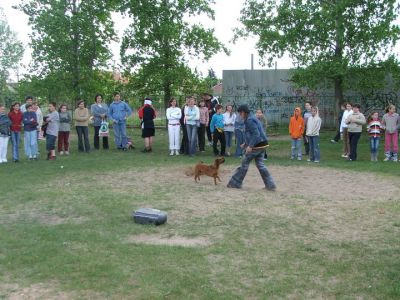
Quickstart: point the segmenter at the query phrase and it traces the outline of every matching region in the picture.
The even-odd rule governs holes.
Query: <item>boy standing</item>
[[[294,111],[294,115],[290,118],[289,131],[289,133],[292,139],[291,148],[291,160],[293,160],[297,157],[297,158],[300,162],[302,159],[302,150],[301,141],[303,137],[304,129],[304,121],[301,115],[301,111],[300,107],[296,107]]]
[[[25,153],[29,160],[36,160],[37,158],[38,145],[37,134],[37,125],[38,125],[36,112],[33,110],[33,106],[29,104],[26,105],[26,110],[23,114],[24,134],[24,143]]]
[[[212,117],[210,125],[210,129],[212,137],[213,143],[213,150],[215,155],[225,156],[225,152],[226,144],[224,130],[224,118],[222,114],[222,105],[218,104],[215,106],[216,112]],[[220,141],[221,146],[221,150],[219,153],[217,146],[218,141]]]
[[[308,138],[306,134],[307,128],[308,118],[311,117],[312,113],[311,112],[311,103],[307,101],[306,103],[305,101],[305,111],[303,112],[303,116],[305,128],[303,135],[303,141],[305,149],[305,155],[308,156],[310,151],[309,139]]]
[[[360,105],[356,103],[353,107],[353,113],[348,116],[346,120],[347,128],[349,136],[350,150],[349,161],[353,161],[357,160],[357,147],[359,139],[361,135],[363,125],[366,124],[366,120],[364,115],[360,112]]]

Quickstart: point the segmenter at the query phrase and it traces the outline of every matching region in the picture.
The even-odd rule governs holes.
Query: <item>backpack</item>
[[[107,122],[103,120],[101,123],[101,125],[99,131],[99,137],[108,137],[109,133],[109,127]]]

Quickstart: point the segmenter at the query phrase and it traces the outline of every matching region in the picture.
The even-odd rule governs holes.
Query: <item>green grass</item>
[[[71,156],[59,158],[54,162],[42,160],[32,163],[23,158],[20,163],[0,165],[1,178],[0,215],[0,298],[18,295],[26,289],[34,296],[44,292],[37,285],[43,283],[48,290],[46,295],[56,297],[64,294],[67,298],[158,299],[278,299],[283,298],[400,299],[400,196],[396,199],[386,198],[336,202],[308,198],[306,193],[296,196],[283,193],[274,198],[258,190],[231,191],[220,185],[196,184],[183,175],[184,170],[199,160],[213,161],[211,149],[195,158],[168,156],[166,131],[157,130],[154,154],[140,153],[143,143],[136,128],[133,135],[137,150],[126,152],[101,150],[87,154],[75,152],[77,142],[73,139]],[[366,138],[360,141],[359,151],[360,161],[349,163],[340,159],[341,145],[329,143],[331,132],[321,137],[321,163],[318,167],[328,172],[340,170],[359,172],[360,176],[376,173],[378,179],[399,182],[400,165],[392,163],[370,163]],[[209,243],[201,247],[190,247],[133,243],[128,239],[139,235],[156,235],[207,239]],[[168,223],[158,227],[136,225],[131,220],[132,210],[144,206],[151,206],[167,211],[169,215]],[[271,139],[268,164],[274,167],[309,166],[306,162],[292,162],[287,159],[290,148],[288,140]],[[350,238],[338,228],[351,229],[360,234],[355,238]],[[228,157],[225,168],[232,168],[240,163],[237,159]],[[344,189],[352,189],[358,182],[350,182]],[[286,182],[277,182],[278,188]]]

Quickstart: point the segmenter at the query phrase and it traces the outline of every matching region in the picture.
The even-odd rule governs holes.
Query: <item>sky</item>
[[[231,53],[229,57],[223,53],[217,54],[205,63],[195,60],[188,61],[191,68],[196,68],[205,75],[207,75],[207,71],[210,67],[215,71],[218,78],[222,78],[222,70],[228,70],[251,69],[251,54],[254,54],[254,69],[262,69],[267,68],[259,65],[259,58],[255,46],[256,41],[253,37],[246,40],[241,40],[234,44],[231,41],[233,37],[233,28],[240,26],[239,18],[241,9],[245,0],[216,0],[213,6],[215,13],[215,21],[208,19],[204,20],[206,27],[214,27],[216,37],[227,46]],[[22,66],[27,66],[31,60],[31,51],[29,47],[29,37],[30,29],[27,16],[23,13],[11,7],[18,4],[21,0],[1,0],[0,5],[4,10],[8,23],[13,31],[17,33],[18,39],[23,42],[25,49],[22,65],[19,71],[20,75],[24,73],[26,69]],[[113,17],[115,24],[115,28],[119,37],[122,37],[124,30],[129,25],[129,19],[120,16],[114,13]],[[292,67],[291,60],[286,57],[277,61],[278,68],[285,69]],[[119,43],[112,43],[111,48],[116,62],[119,62]],[[11,76],[11,80],[16,80],[16,71]]]

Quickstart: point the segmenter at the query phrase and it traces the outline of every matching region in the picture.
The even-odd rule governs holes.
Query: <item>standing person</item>
[[[94,148],[98,151],[100,147],[99,144],[99,133],[101,125],[101,123],[107,119],[108,108],[107,104],[103,103],[102,102],[102,95],[98,93],[95,97],[95,103],[91,105],[91,114],[93,118],[94,134]],[[102,139],[102,145],[103,149],[109,149],[108,136],[103,136]]]
[[[244,132],[245,132],[245,128],[244,121],[241,116],[239,112],[237,112],[234,125],[235,133],[235,137],[236,147],[235,156],[241,158],[243,153],[243,150],[241,146],[245,141]]]
[[[152,101],[149,97],[144,100],[144,105],[138,110],[139,119],[141,119],[142,137],[144,140],[145,148],[141,151],[145,153],[152,152],[152,147],[154,139],[155,134],[155,130],[154,119],[156,118],[156,114],[154,109],[152,105]]]
[[[59,122],[58,143],[58,149],[59,155],[69,155],[69,139],[71,127],[71,123],[72,119],[70,113],[68,112],[68,108],[66,104],[62,104],[59,108]]]
[[[114,100],[109,107],[108,116],[113,125],[114,134],[115,138],[115,142],[117,149],[127,151],[128,149],[128,142],[126,132],[126,121],[128,117],[132,115],[132,111],[127,102],[121,101],[121,97],[119,92],[114,92]]]
[[[311,117],[311,106],[312,108],[311,102],[307,101],[306,103],[305,101],[305,110],[302,115],[303,117],[305,128],[303,134],[303,140],[305,151],[305,155],[308,156],[309,156],[310,147],[308,138],[306,134],[308,118]]]
[[[215,106],[220,103],[219,102],[217,98],[212,95],[208,93],[203,93],[202,96],[202,98],[205,102],[206,107],[208,108],[209,116],[209,120],[211,120],[213,115],[216,113]],[[211,133],[210,126],[207,126],[206,129],[209,145],[210,147],[213,143]]]
[[[347,103],[346,105],[346,109],[343,113],[342,119],[340,127],[340,133],[342,134],[343,138],[343,152],[342,157],[347,159],[350,153],[350,147],[348,131],[348,125],[346,122],[347,119],[353,112],[351,103]]]
[[[32,105],[28,104],[26,106],[26,110],[23,114],[24,136],[24,144],[25,154],[29,160],[36,160],[37,158],[38,145],[37,134],[37,118],[36,114],[33,110]]]
[[[36,114],[38,126],[37,127],[37,136],[38,140],[42,138],[40,136],[41,134],[41,127],[43,123],[43,114],[40,107],[39,106],[37,101],[35,99],[32,104],[33,110]],[[39,151],[38,152],[39,154]]]
[[[55,148],[55,143],[58,135],[59,127],[59,115],[57,111],[56,110],[56,102],[52,102],[48,104],[49,114],[47,115],[45,123],[47,124],[46,135],[46,149],[48,152],[47,156],[47,160],[54,160],[56,159]]]
[[[8,143],[10,136],[11,132],[10,128],[11,124],[11,121],[5,111],[5,105],[0,103],[0,163],[7,163],[7,157]]]
[[[302,148],[301,141],[303,137],[304,129],[304,121],[301,115],[301,111],[300,107],[296,107],[293,115],[290,119],[289,128],[289,133],[291,137],[292,140],[291,145],[291,160],[295,160],[297,156],[297,160],[301,161],[302,159]]]
[[[398,129],[400,125],[400,121],[399,116],[396,112],[396,107],[393,105],[389,105],[386,110],[386,114],[382,117],[382,124],[385,129],[385,157],[384,161],[392,160],[396,162],[398,161]]]
[[[14,102],[16,103],[13,103],[8,114],[8,116],[11,121],[11,134],[12,150],[12,154],[13,162],[19,162],[19,147],[21,131],[22,126],[23,114],[20,109],[20,103],[18,102]]]
[[[225,156],[226,144],[224,129],[224,117],[222,113],[223,108],[221,104],[217,104],[216,108],[216,112],[211,119],[210,128],[213,140],[213,147],[214,155],[219,156]],[[220,142],[221,149],[220,153],[217,147],[218,141]]]
[[[89,111],[85,106],[85,102],[82,100],[78,100],[77,105],[77,107],[74,112],[75,125],[78,137],[78,151],[81,152],[90,152],[89,133],[88,128],[90,116]]]
[[[368,118],[367,131],[370,139],[370,143],[371,161],[376,162],[378,161],[378,151],[382,126],[382,125],[379,119],[379,115],[378,112],[372,112]]]
[[[185,102],[181,109],[181,117],[180,122],[182,130],[182,140],[180,150],[180,154],[184,154],[188,155],[189,153],[189,145],[187,131],[185,121],[185,111],[190,99],[190,97],[186,97]]]
[[[320,162],[320,154],[319,137],[319,133],[321,126],[321,119],[319,115],[318,107],[315,106],[311,108],[311,115],[308,119],[307,124],[306,135],[308,138],[310,145],[309,153],[309,157],[307,161],[318,163]]]
[[[341,134],[341,133],[340,129],[343,116],[344,112],[344,111],[346,108],[344,104],[341,104],[340,108],[341,110],[338,117],[338,127],[337,132],[334,138],[332,139],[331,140],[332,143],[336,143],[339,142]]]
[[[257,109],[255,115],[258,120],[262,123],[265,134],[267,131],[267,120],[262,109]],[[264,160],[266,160],[268,156],[266,150],[265,151],[264,156]]]
[[[357,159],[357,148],[359,139],[361,135],[363,125],[366,124],[366,120],[364,115],[360,112],[360,105],[358,104],[354,104],[353,109],[353,113],[348,116],[346,120],[346,124],[348,125],[347,130],[348,130],[350,146],[350,154],[348,160],[351,161],[356,161]]]
[[[232,145],[232,141],[234,132],[234,126],[236,115],[237,114],[234,114],[232,105],[228,104],[226,107],[226,111],[223,115],[224,125],[224,130],[226,145],[226,152],[225,152],[227,156],[230,156],[230,149]]]
[[[169,107],[166,111],[166,117],[168,121],[169,148],[171,157],[173,154],[179,155],[180,143],[180,121],[182,114],[181,110],[177,105],[177,101],[175,98],[171,98],[169,102]]]
[[[247,173],[250,164],[253,158],[264,183],[266,189],[270,191],[276,191],[276,186],[272,177],[264,163],[264,150],[268,143],[267,137],[259,120],[254,115],[250,115],[250,111],[247,105],[242,105],[237,109],[241,117],[244,121],[245,127],[245,142],[241,145],[245,150],[241,166],[236,169],[227,186],[229,188],[242,188],[242,183]]]
[[[197,140],[197,122],[199,121],[200,117],[200,113],[198,108],[195,104],[195,99],[191,96],[189,99],[188,105],[185,108],[185,118],[184,120],[186,128],[188,140],[188,154],[192,157],[194,156],[196,152]]]
[[[198,141],[199,149],[201,152],[205,152],[205,139],[206,129],[209,123],[209,114],[208,109],[205,105],[205,101],[201,100],[199,103],[200,122],[200,126],[198,128]]]
[[[26,106],[28,105],[32,105],[33,103],[33,97],[31,96],[27,96],[25,99],[25,103],[20,106],[20,109],[22,113],[25,113],[27,110]]]

